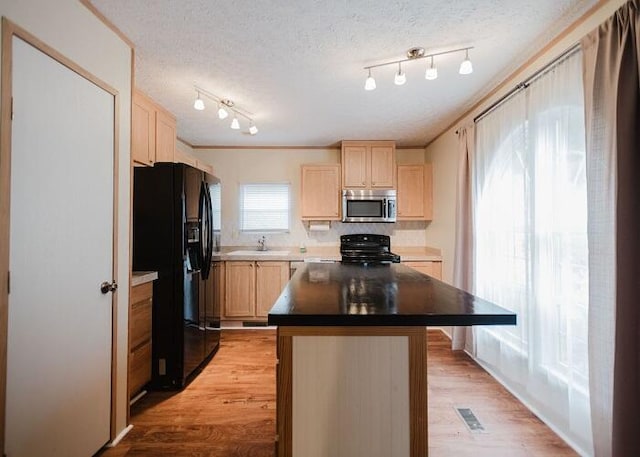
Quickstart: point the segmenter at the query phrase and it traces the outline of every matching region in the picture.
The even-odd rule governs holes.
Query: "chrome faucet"
[[[258,238],[258,243],[257,250],[260,251],[265,251],[267,250],[266,243],[266,238],[267,237],[263,236],[259,239]]]

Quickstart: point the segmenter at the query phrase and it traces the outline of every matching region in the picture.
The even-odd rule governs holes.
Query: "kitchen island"
[[[307,264],[296,272],[269,313],[269,325],[278,325],[277,412],[278,457],[424,457],[428,454],[427,431],[427,326],[515,325],[516,317],[514,313],[402,265],[348,265],[336,264]]]

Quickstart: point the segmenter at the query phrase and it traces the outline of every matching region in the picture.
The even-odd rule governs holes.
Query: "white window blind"
[[[216,184],[211,186],[210,187],[210,194],[212,202],[213,218],[213,230],[221,230],[221,184]]]
[[[289,184],[283,184],[266,183],[262,184],[242,184],[240,190],[240,231],[258,231],[262,232],[285,231],[289,231],[290,193]]]

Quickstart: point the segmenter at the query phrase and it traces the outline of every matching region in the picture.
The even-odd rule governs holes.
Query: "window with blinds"
[[[267,183],[263,184],[244,184],[240,186],[240,231],[276,232],[289,230],[290,208],[290,186],[288,183],[282,184]]]

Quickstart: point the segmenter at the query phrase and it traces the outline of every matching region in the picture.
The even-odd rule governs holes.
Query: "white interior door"
[[[10,241],[10,266],[11,282],[9,298],[5,453],[10,457],[69,456],[91,456],[110,439],[112,312],[112,294],[101,294],[100,283],[112,279],[113,267],[114,98],[111,94],[14,36],[12,78],[15,116],[12,125]]]

